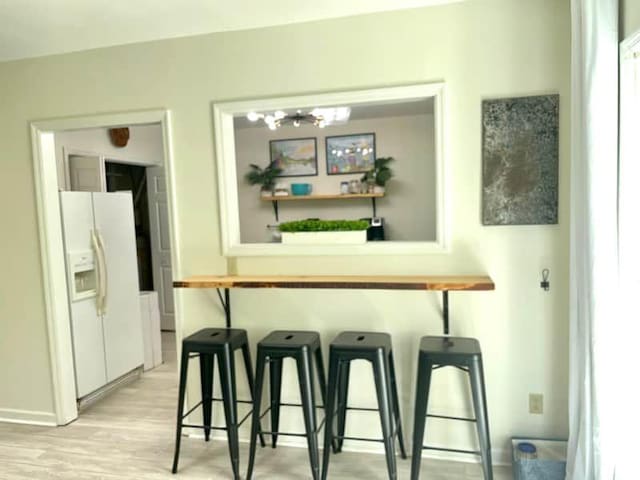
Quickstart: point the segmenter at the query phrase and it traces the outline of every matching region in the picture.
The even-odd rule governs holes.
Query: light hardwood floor
[[[114,392],[82,413],[78,420],[67,426],[55,428],[0,423],[0,480],[67,479],[89,480],[98,479],[174,479],[178,480],[231,479],[226,442],[218,440],[209,442],[187,437],[183,441],[178,475],[172,475],[170,471],[173,456],[177,383],[174,339],[172,334],[163,334],[163,346],[166,360],[163,365],[143,375],[139,380]],[[291,480],[311,478],[306,449],[281,446],[275,451],[270,448],[258,449],[253,479]],[[383,480],[387,478],[384,455],[345,452],[331,457],[329,479],[352,479]],[[479,465],[423,459],[422,476],[431,480],[478,480],[482,478]],[[398,479],[409,478],[410,460],[398,460]],[[506,480],[511,478],[510,468],[495,467],[495,480]],[[241,467],[243,475],[246,468],[247,444],[241,445]]]

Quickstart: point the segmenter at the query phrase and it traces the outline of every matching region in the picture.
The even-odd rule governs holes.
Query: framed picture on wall
[[[277,167],[283,170],[279,177],[306,176],[313,176],[318,175],[317,160],[317,143],[316,138],[301,138],[295,139],[270,140],[270,160]]]
[[[347,174],[367,172],[373,168],[375,159],[375,133],[365,133],[363,134],[355,134],[336,136],[330,136],[326,137],[326,147],[327,175]]]

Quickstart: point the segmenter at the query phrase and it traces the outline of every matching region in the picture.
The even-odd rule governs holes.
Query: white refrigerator
[[[103,193],[97,192],[61,192],[60,196],[70,305],[72,338],[74,355],[77,397],[82,398],[143,364],[144,354],[139,299],[139,290],[135,232],[132,196],[130,192]]]

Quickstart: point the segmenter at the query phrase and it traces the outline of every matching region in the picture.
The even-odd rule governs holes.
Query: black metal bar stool
[[[259,419],[271,412],[271,432],[263,432],[272,434],[272,447],[276,448],[278,435],[302,436],[307,438],[309,456],[313,480],[319,479],[319,456],[317,435],[323,423],[318,424],[316,414],[316,406],[313,379],[313,364],[312,359],[315,355],[317,378],[324,403],[326,394],[326,380],[319,333],[306,331],[274,331],[258,343],[257,350],[256,383],[255,383],[253,416],[247,480],[251,479],[254,464],[256,448],[256,439],[259,429]],[[281,403],[282,362],[286,358],[293,358],[296,362],[302,404]],[[289,433],[279,432],[280,406],[301,406],[303,410],[305,429],[305,433]],[[268,362],[270,373],[270,406],[264,413],[260,413],[265,367]]]
[[[391,340],[390,334],[373,332],[341,332],[330,345],[328,389],[326,405],[326,421],[324,445],[322,479],[327,477],[331,444],[337,439],[337,447],[333,449],[335,453],[341,452],[344,439],[380,442],[384,443],[389,479],[397,479],[397,472],[395,454],[395,438],[398,438],[402,458],[407,458],[404,445]],[[350,362],[357,359],[369,360],[372,364],[379,408],[356,408],[347,406]],[[362,438],[345,436],[346,410],[379,411],[382,429],[383,439]],[[337,436],[334,432],[333,423],[336,413],[338,431]]]
[[[415,404],[411,480],[418,480],[421,462],[421,450],[426,449],[481,455],[485,480],[492,480],[493,476],[492,472],[491,451],[487,407],[481,351],[478,340],[472,338],[450,337],[436,337],[426,336],[421,339],[418,365],[416,399]],[[468,372],[470,379],[475,415],[473,419],[438,415],[427,415],[427,408],[432,370],[447,366],[451,366]],[[479,439],[480,451],[474,451],[444,448],[423,445],[426,417],[431,417],[463,421],[475,422]]]
[[[242,420],[238,421],[237,403],[253,404],[252,400],[237,400],[234,352],[241,348],[243,356],[250,392],[253,393],[254,380],[246,330],[226,328],[205,328],[184,339],[182,345],[175,451],[172,473],[177,472],[181,440],[182,427],[204,429],[205,441],[209,441],[211,430],[227,430],[230,457],[234,478],[239,479],[239,460],[238,427],[250,416],[250,411]],[[202,400],[185,414],[184,405],[189,359],[199,357],[200,363],[200,373]],[[211,425],[213,401],[223,401],[226,427],[217,427]],[[214,360],[218,356],[218,365],[221,382],[222,398],[213,398],[213,382]],[[203,425],[184,424],[184,418],[202,405]],[[264,440],[261,434],[261,442],[264,447]]]

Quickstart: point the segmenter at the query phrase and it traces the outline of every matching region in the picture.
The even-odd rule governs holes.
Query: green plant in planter
[[[364,183],[372,184],[384,187],[386,183],[393,175],[393,171],[389,168],[388,164],[392,162],[395,158],[391,157],[381,157],[375,159],[373,168],[364,174],[361,180]]]
[[[275,178],[282,173],[282,169],[276,166],[274,161],[271,161],[267,167],[263,168],[255,164],[250,164],[250,170],[245,174],[245,178],[250,185],[261,185],[261,191],[272,191],[275,185]]]
[[[353,231],[366,230],[369,226],[369,222],[365,220],[328,220],[309,219],[305,220],[291,221],[289,222],[281,223],[279,227],[281,232],[308,232],[331,231]]]

